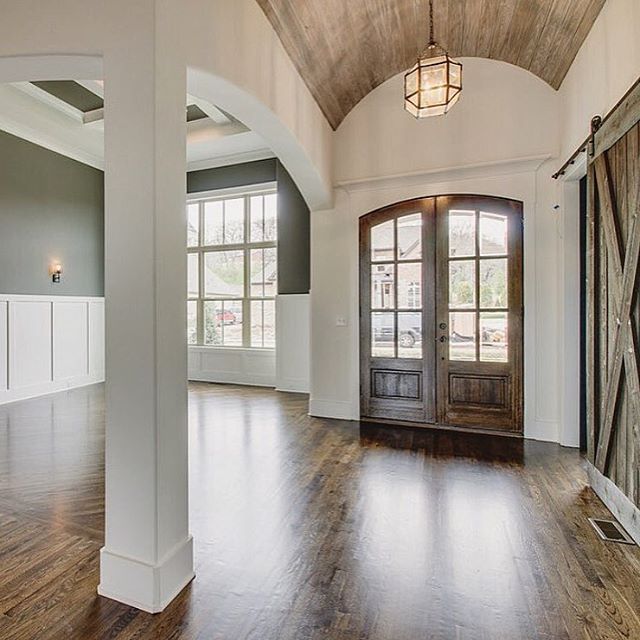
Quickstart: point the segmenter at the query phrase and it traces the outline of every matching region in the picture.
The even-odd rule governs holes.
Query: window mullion
[[[199,219],[198,242],[198,256],[199,280],[197,308],[197,332],[196,343],[199,345],[204,345],[204,306],[203,302],[204,292],[204,253],[201,248],[204,242],[204,202],[200,202],[198,211]]]

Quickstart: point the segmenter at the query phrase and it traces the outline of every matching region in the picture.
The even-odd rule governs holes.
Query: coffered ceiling
[[[104,89],[102,81],[61,81],[57,80],[0,84],[0,129],[66,156],[100,169],[104,168]],[[185,104],[187,170],[195,170],[263,159],[274,155],[262,137],[229,114],[212,104],[187,94]]]
[[[257,0],[331,125],[336,128],[353,107],[376,86],[412,65],[428,39],[428,0]],[[434,0],[435,38],[454,56],[475,56],[505,61],[529,70],[557,90],[606,0]]]

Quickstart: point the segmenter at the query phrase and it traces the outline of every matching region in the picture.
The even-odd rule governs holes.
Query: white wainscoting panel
[[[37,387],[52,381],[52,303],[43,301],[31,300],[29,301],[14,301],[9,303],[9,381],[10,389],[27,389],[31,387]]]
[[[310,294],[289,294],[276,296],[276,390],[283,391],[309,393],[310,383]]]
[[[105,373],[105,310],[103,301],[94,302],[88,302],[88,337],[89,359],[89,375],[93,377],[104,379]]]
[[[0,404],[104,381],[104,299],[68,296],[14,295],[0,294]]]
[[[275,351],[269,350],[222,347],[211,347],[193,346],[188,348],[188,380],[228,383],[257,386],[275,387]]]
[[[88,304],[81,302],[53,302],[53,381],[59,381],[76,378],[88,375]]]

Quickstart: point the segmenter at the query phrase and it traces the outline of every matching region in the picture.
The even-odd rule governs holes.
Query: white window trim
[[[250,308],[252,300],[273,300],[275,310],[276,291],[273,297],[260,298],[246,295],[250,290],[250,266],[249,253],[252,249],[271,248],[278,250],[278,240],[252,243],[248,241],[249,228],[248,224],[250,213],[248,201],[251,196],[277,194],[277,182],[272,181],[252,185],[205,191],[187,193],[186,206],[216,200],[224,200],[239,197],[246,198],[245,215],[245,242],[234,244],[187,246],[187,254],[199,254],[199,294],[197,298],[188,297],[189,302],[197,301],[197,343],[188,343],[188,349],[200,351],[257,352],[273,353],[276,347],[250,346],[251,322]],[[241,298],[228,298],[229,302],[241,302],[243,311],[243,345],[204,345],[204,302],[215,300],[204,296],[204,254],[213,251],[232,251],[241,250],[245,252],[245,295]],[[201,208],[199,212],[199,240],[202,240],[204,216]],[[274,340],[277,339],[277,330],[274,326]],[[249,320],[246,324],[245,317]]]

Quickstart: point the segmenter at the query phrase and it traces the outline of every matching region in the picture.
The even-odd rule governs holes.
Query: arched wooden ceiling
[[[428,39],[428,0],[257,0],[334,130],[354,106],[376,86],[412,65]],[[454,56],[474,56],[506,61],[531,71],[557,90],[606,0],[434,0],[435,38]]]

